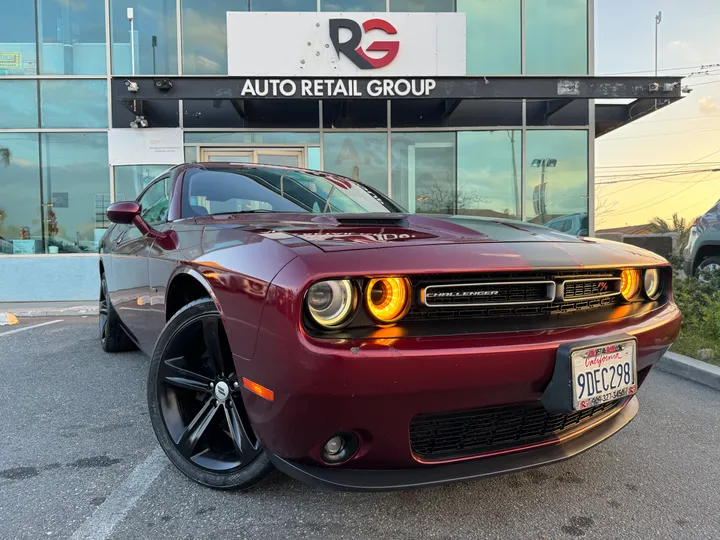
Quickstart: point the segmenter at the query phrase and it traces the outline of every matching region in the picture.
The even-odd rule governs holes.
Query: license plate
[[[573,409],[581,410],[625,397],[634,394],[637,390],[636,353],[636,343],[633,339],[625,341],[579,349],[572,351],[571,358],[573,385]]]

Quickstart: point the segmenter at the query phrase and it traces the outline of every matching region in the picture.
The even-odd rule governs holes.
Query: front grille
[[[410,425],[410,437],[412,450],[421,459],[436,460],[476,455],[545,441],[578,427],[589,419],[625,402],[619,401],[606,403],[598,406],[565,414],[551,414],[538,402],[450,413],[419,415],[412,419]]]
[[[609,279],[597,278],[595,279],[569,280],[564,282],[562,296],[563,300],[569,300],[582,298],[595,297],[610,296],[619,294],[621,281],[618,277]]]
[[[529,282],[482,283],[451,285],[431,285],[424,289],[424,296],[421,302],[430,307],[452,305],[476,306],[500,304],[548,303],[553,301],[555,296],[555,283],[551,281],[535,281]]]
[[[542,272],[482,275],[439,275],[415,276],[411,278],[416,295],[415,300],[403,321],[422,321],[464,319],[476,319],[558,315],[614,306],[619,303],[619,271],[583,272],[579,271]]]

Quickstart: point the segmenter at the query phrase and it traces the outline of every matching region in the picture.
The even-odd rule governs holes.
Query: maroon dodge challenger
[[[203,485],[224,489],[249,488],[277,469],[299,479],[345,490],[384,490],[433,485],[518,471],[567,459],[603,441],[628,424],[638,412],[637,389],[679,333],[681,315],[671,295],[671,268],[663,258],[633,246],[570,236],[529,223],[466,216],[412,215],[372,187],[340,176],[308,170],[257,165],[207,163],[176,166],[150,183],[135,201],[114,203],[106,212],[112,224],[100,243],[100,330],[102,347],[109,353],[138,347],[151,357],[147,394],[151,421],[160,444],[177,469]]]

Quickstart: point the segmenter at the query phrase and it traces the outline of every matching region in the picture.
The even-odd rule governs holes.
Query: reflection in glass
[[[459,132],[457,145],[458,159],[457,167],[458,183],[457,214],[468,215],[520,219],[521,213],[520,180],[521,176],[522,156],[521,148],[522,140],[521,131],[485,131],[481,132]]]
[[[466,12],[467,28],[467,71],[469,75],[521,74],[521,0],[457,0],[457,12]]]
[[[43,128],[108,128],[107,91],[107,84],[105,80],[40,80],[41,98],[41,119]]]
[[[456,133],[404,133],[394,132],[392,136],[392,198],[411,212],[423,213],[456,214]]]
[[[526,70],[528,74],[588,74],[587,30],[588,26],[588,13],[587,0],[527,0],[526,5]]]
[[[197,147],[184,147],[184,158],[186,163],[198,162],[198,152]]]
[[[553,130],[527,131],[526,143],[527,147],[525,202],[527,220],[536,223],[545,224],[563,216],[577,214],[578,223],[587,216],[588,208],[588,131],[563,131]],[[574,234],[580,234],[579,228]]]
[[[47,133],[42,135],[42,154],[44,197],[46,206],[45,219],[45,233],[48,253],[96,252],[99,241],[109,224],[105,212],[110,203],[107,133]]]
[[[130,22],[127,17],[127,8],[134,8],[134,30],[135,74],[177,74],[178,69],[177,58],[177,25],[176,2],[165,0],[111,0],[111,28],[113,73],[125,75],[133,73],[130,32]]]
[[[42,253],[42,224],[41,215],[38,135],[26,133],[0,133],[0,256],[4,254],[29,254]]]
[[[34,2],[26,0],[0,0],[0,61],[0,75],[37,75],[37,58]]]
[[[38,127],[37,100],[37,81],[25,80],[0,80],[0,129],[29,129]]]
[[[270,12],[277,11],[293,12],[302,11],[317,11],[317,0],[250,0],[251,11],[266,11]],[[239,10],[234,8],[233,11],[237,11]]]
[[[135,200],[142,190],[154,179],[170,168],[166,165],[141,165],[136,166],[118,166],[114,168],[115,188],[115,201]]]
[[[321,11],[340,12],[384,12],[386,9],[386,5],[385,0],[321,0]]]
[[[325,132],[324,137],[324,171],[343,175],[370,185],[386,194],[388,189],[387,134],[382,132],[374,133],[347,133]]]
[[[103,1],[37,0],[41,17],[39,22],[40,36],[40,74],[102,75],[106,73],[106,60],[105,7]],[[33,3],[25,0],[29,4]]]
[[[226,12],[231,11],[247,11],[248,5],[247,1],[239,2],[235,0],[182,0],[182,15],[183,74],[227,74],[227,31]]]
[[[390,0],[390,12],[455,12],[455,0]]]
[[[242,144],[289,145],[287,146],[309,144],[320,145],[320,137],[318,132],[185,132],[185,143],[192,144],[210,145],[215,146],[225,144]]]

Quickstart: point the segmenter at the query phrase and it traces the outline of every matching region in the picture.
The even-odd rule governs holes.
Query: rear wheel
[[[704,281],[705,280],[702,275],[703,271],[716,271],[720,270],[720,256],[710,256],[712,257],[705,258],[700,264],[696,270],[695,275],[700,279]]]
[[[105,274],[101,274],[101,286],[99,304],[99,328],[101,345],[104,351],[110,353],[135,350],[136,346],[121,327],[119,317],[117,313],[114,309],[110,300]]]
[[[266,453],[261,447],[252,430],[244,409],[238,375],[235,370],[221,319],[213,301],[205,298],[193,302],[180,309],[167,324],[159,338],[152,356],[148,384],[148,399],[151,421],[160,445],[174,465],[184,474],[200,484],[219,489],[240,489],[249,488],[265,478],[273,469]]]

